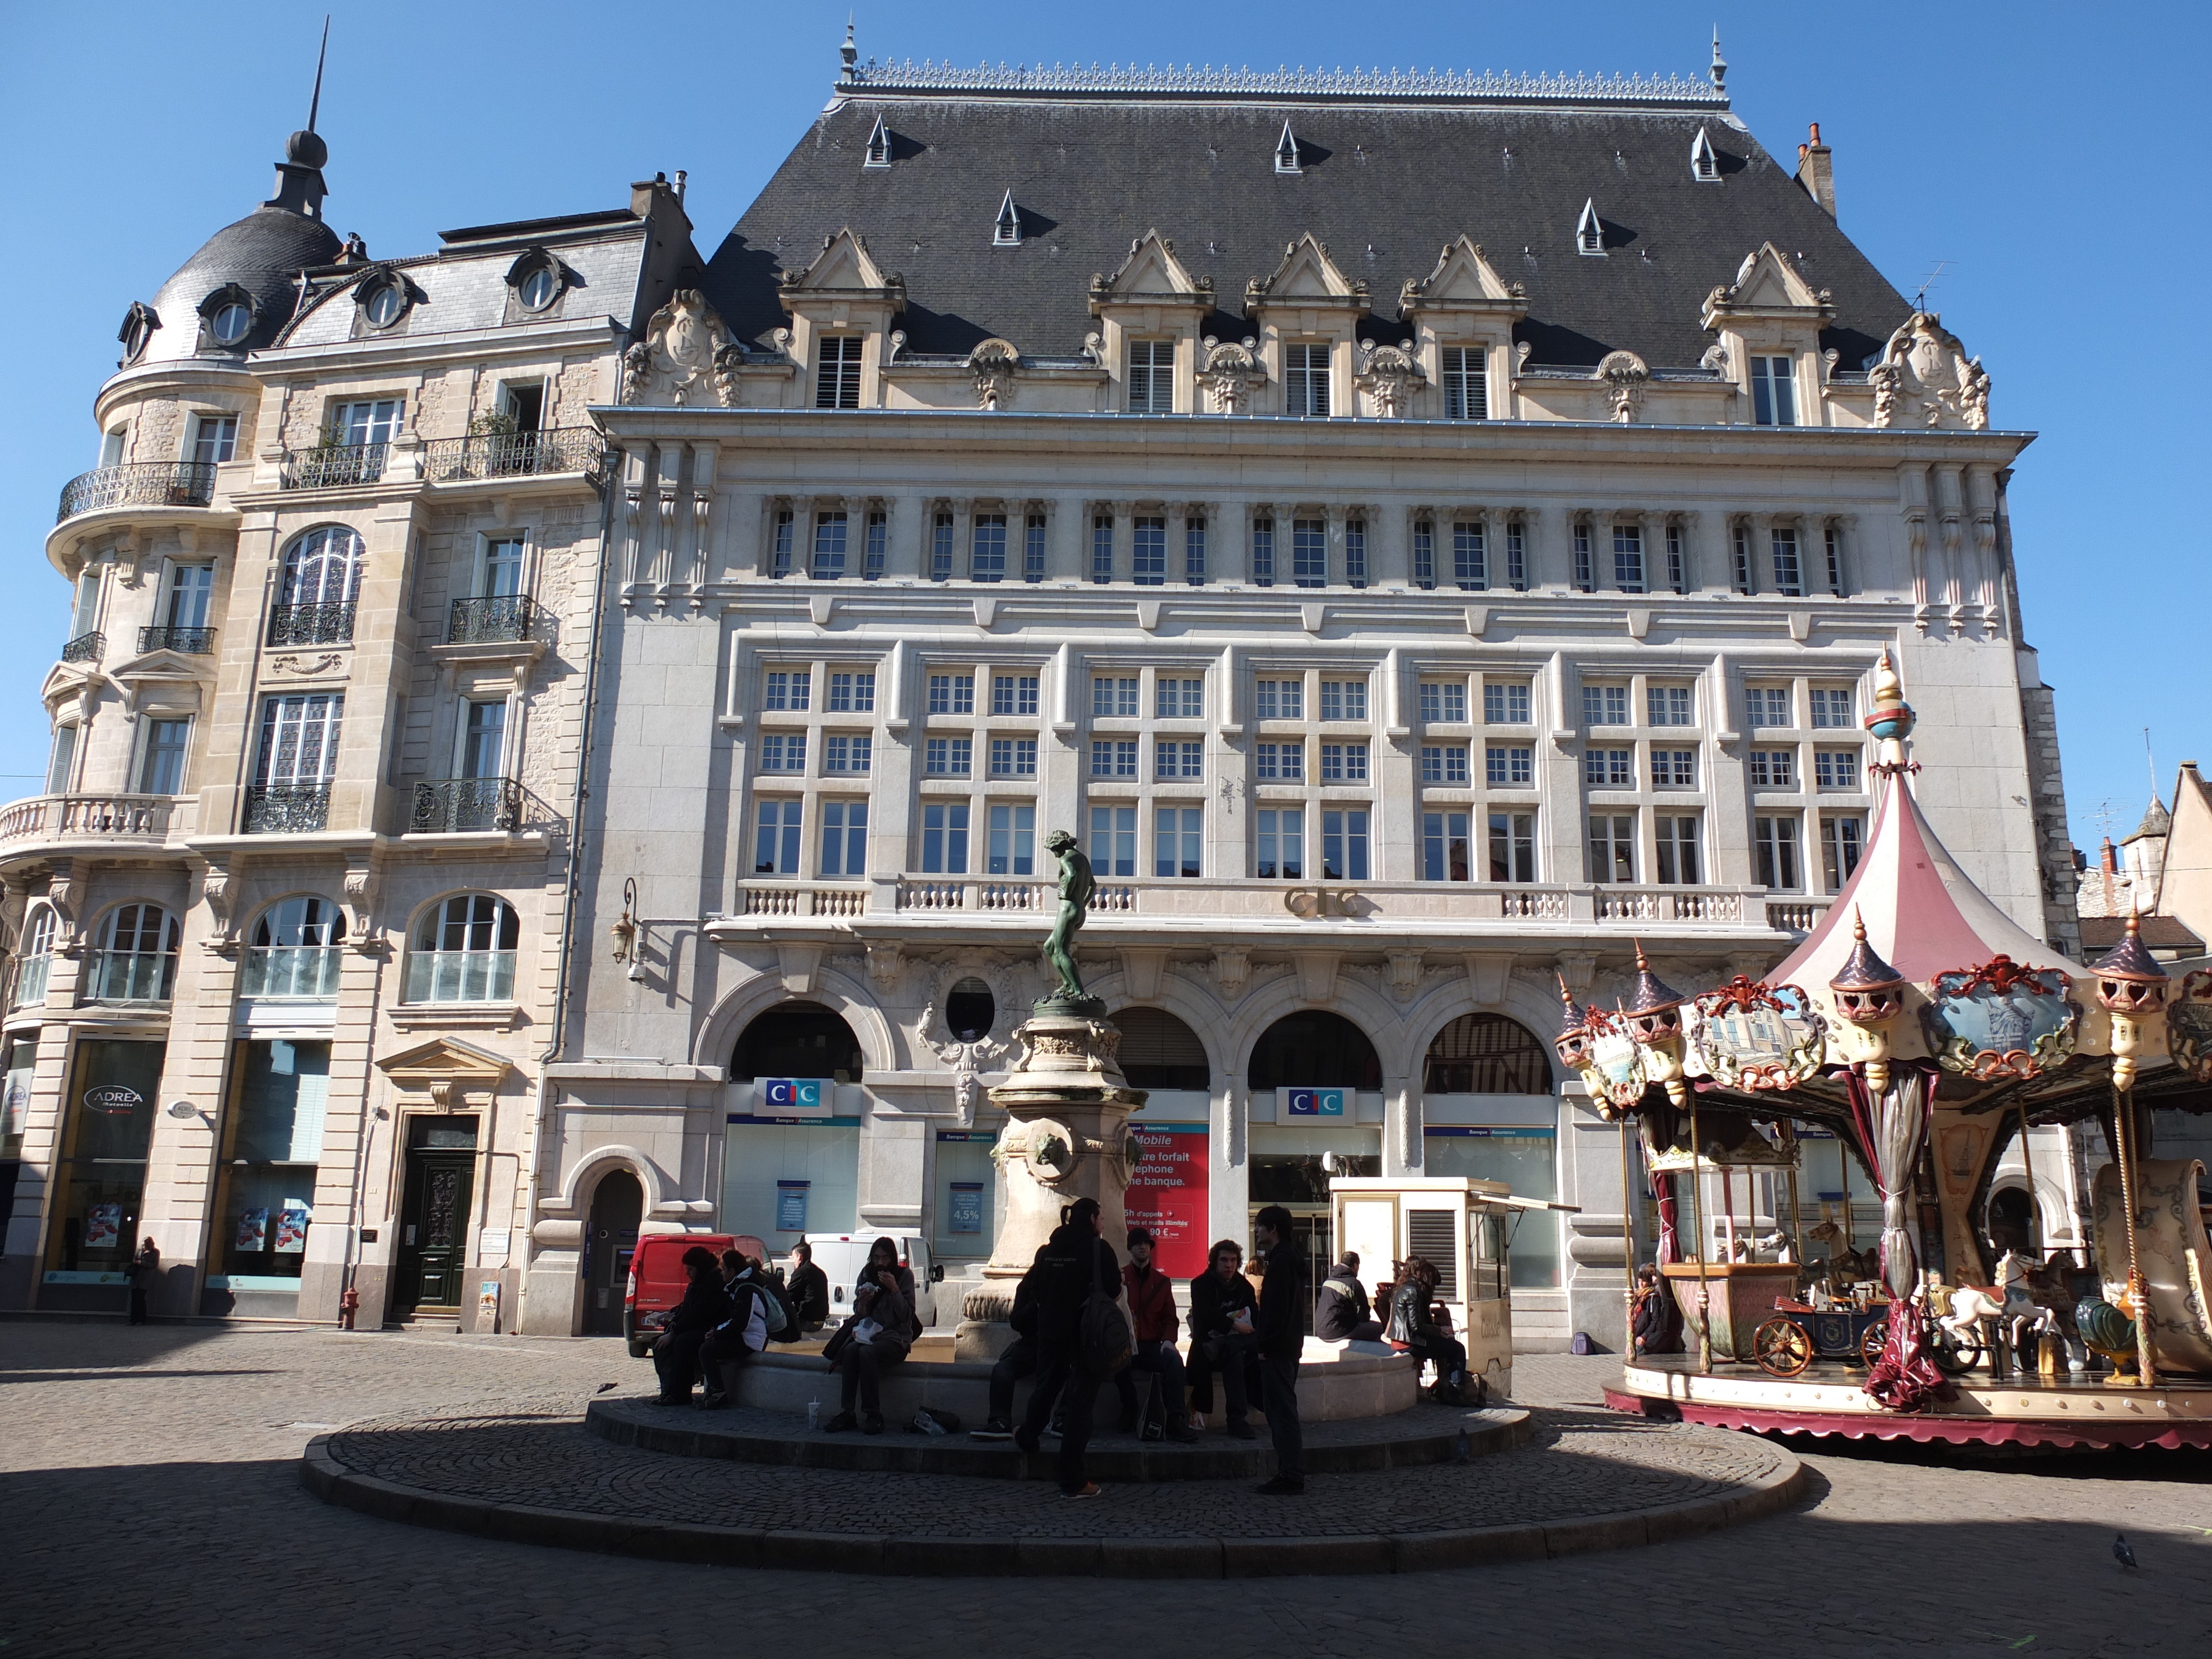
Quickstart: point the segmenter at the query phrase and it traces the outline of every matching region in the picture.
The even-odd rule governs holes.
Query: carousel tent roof
[[[1886,781],[1875,823],[1857,867],[1817,927],[1792,955],[1767,977],[1770,984],[1794,983],[1818,995],[1840,972],[1854,950],[1853,913],[1863,916],[1869,944],[1907,981],[1926,985],[1937,973],[1973,968],[2001,954],[2022,965],[2051,968],[2079,978],[2086,970],[2023,929],[1976,887],[1939,841],[1921,812],[1905,775],[1893,772]]]

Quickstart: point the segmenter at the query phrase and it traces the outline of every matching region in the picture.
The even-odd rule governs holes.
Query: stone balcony
[[[30,856],[91,853],[110,855],[126,849],[155,850],[179,845],[192,832],[198,804],[196,798],[141,794],[55,794],[23,799],[0,809],[0,860],[11,862]]]

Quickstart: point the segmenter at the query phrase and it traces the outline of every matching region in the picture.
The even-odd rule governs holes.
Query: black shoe
[[[984,1441],[1006,1441],[1013,1438],[1012,1431],[1007,1425],[1000,1419],[990,1419],[981,1428],[969,1431],[969,1438]]]
[[[862,1425],[863,1433],[872,1436],[881,1434],[884,1429],[884,1419],[879,1413],[871,1413],[866,1417]]]
[[[840,1411],[822,1425],[823,1431],[832,1433],[850,1431],[858,1425],[858,1419],[852,1412]]]
[[[1018,1431],[1012,1435],[1012,1441],[1022,1452],[1032,1455],[1038,1455],[1041,1450],[1040,1442],[1035,1437],[1029,1436],[1024,1431]]]
[[[727,1409],[732,1403],[730,1395],[717,1391],[702,1395],[697,1403],[699,1409],[705,1411],[717,1411]]]
[[[1247,1420],[1231,1421],[1226,1426],[1226,1432],[1232,1437],[1248,1441],[1256,1439],[1256,1431]]]
[[[1302,1495],[1305,1490],[1305,1483],[1303,1477],[1279,1474],[1255,1488],[1261,1495]]]
[[[1174,1421],[1166,1427],[1167,1437],[1180,1443],[1194,1443],[1200,1438],[1197,1432],[1184,1421]]]

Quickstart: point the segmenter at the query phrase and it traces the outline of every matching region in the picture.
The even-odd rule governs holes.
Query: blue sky
[[[1998,423],[2039,431],[2011,492],[2027,635],[2057,692],[2069,802],[2077,844],[2094,848],[2104,802],[2124,835],[2148,794],[2142,728],[2150,726],[2163,793],[2180,758],[2212,762],[2207,513],[2191,502],[2209,428],[2199,357],[2208,234],[2199,108],[2212,6],[1860,3],[1850,6],[1625,3],[1349,12],[1300,0],[1189,8],[1132,0],[1105,17],[992,3],[859,8],[862,56],[992,59],[1704,72],[1717,20],[1736,110],[1770,150],[1786,155],[1814,119],[1834,149],[1840,222],[1908,295],[1942,261],[1929,302],[1991,372]],[[285,133],[304,118],[321,8],[234,0],[222,7],[12,4],[0,8],[0,155],[6,157],[14,256],[0,264],[0,315],[17,323],[0,405],[0,527],[12,581],[0,624],[0,800],[37,793],[47,740],[37,694],[66,631],[67,588],[41,556],[59,486],[97,459],[91,398],[115,363],[118,324],[210,234],[263,199]],[[687,169],[690,210],[711,250],[826,100],[846,14],[842,3],[659,8],[346,0],[336,7],[320,129],[331,145],[329,217],[381,255],[434,250],[440,228],[620,204],[631,179]]]

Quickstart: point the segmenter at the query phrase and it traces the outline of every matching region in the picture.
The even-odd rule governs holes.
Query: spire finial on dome
[[[1905,701],[1899,678],[1886,647],[1876,665],[1873,678],[1873,708],[1863,721],[1866,730],[1881,743],[1881,759],[1876,765],[1894,774],[1907,768],[1905,744],[1915,724],[1915,713]]]
[[[1678,1007],[1686,999],[1682,994],[1668,986],[1652,971],[1638,939],[1634,943],[1638,979],[1635,993],[1624,1012],[1629,1015],[1649,1015]]]
[[[326,14],[319,53],[318,63],[311,100],[311,110],[306,130],[312,134],[315,131],[319,115],[319,96],[326,55],[331,19],[330,14]]]
[[[326,15],[313,88],[309,117],[305,127],[292,133],[285,143],[285,161],[279,164],[276,196],[268,205],[319,219],[320,205],[327,191],[319,171],[328,160],[328,146],[316,131],[331,18]]]
[[[842,64],[841,79],[849,82],[856,78],[857,54],[854,16],[849,12],[845,39],[840,49]]]
[[[1726,73],[1729,66],[1722,55],[1718,28],[1717,21],[1713,27],[1711,77],[1715,91],[1724,91]]]

